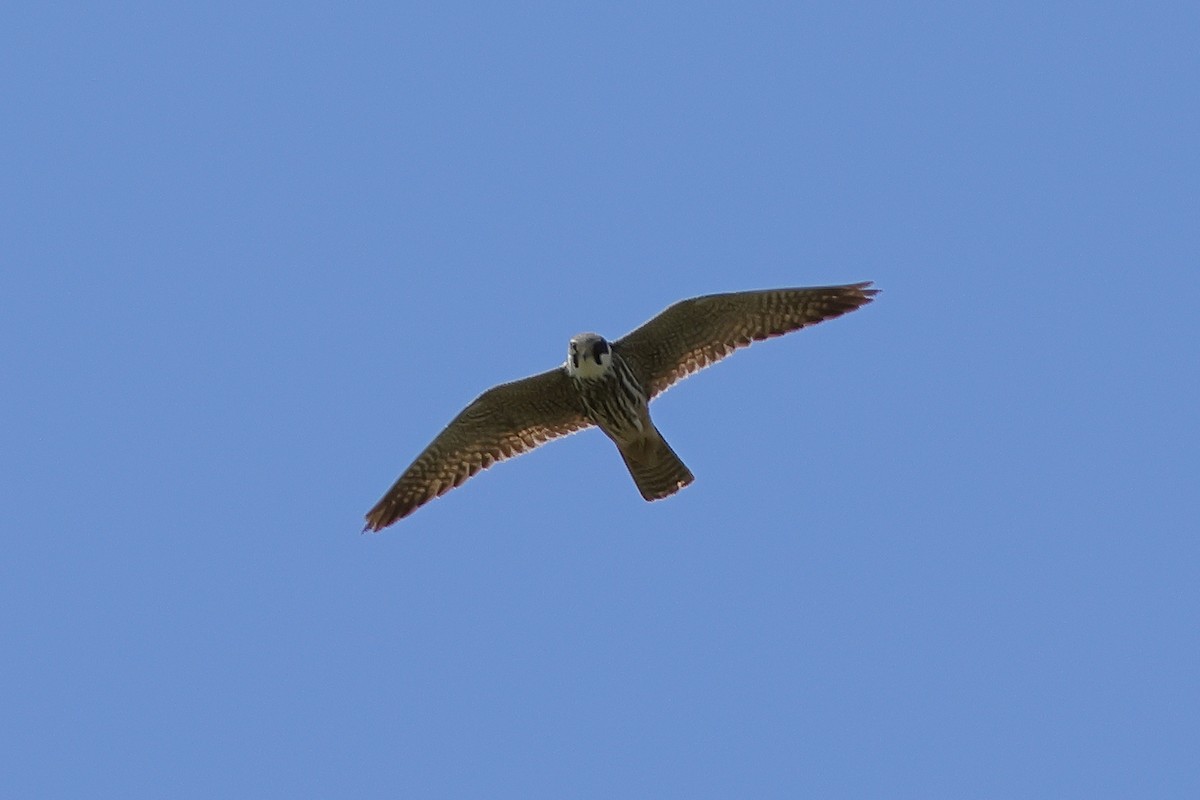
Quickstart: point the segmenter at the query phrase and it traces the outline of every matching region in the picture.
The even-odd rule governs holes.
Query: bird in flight
[[[763,290],[707,295],[678,302],[623,337],[611,342],[596,333],[582,333],[570,339],[566,363],[552,370],[491,388],[466,407],[424,450],[366,515],[365,531],[380,531],[495,463],[523,453],[553,439],[596,425],[614,442],[642,497],[649,502],[670,496],[695,480],[692,473],[667,443],[650,418],[648,403],[676,382],[755,341],[785,334],[857,309],[871,301],[878,291],[865,282],[839,286]]]

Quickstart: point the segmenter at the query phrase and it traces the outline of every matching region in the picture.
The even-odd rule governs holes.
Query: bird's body
[[[380,530],[496,462],[527,451],[547,441],[595,425],[614,442],[644,499],[653,501],[670,495],[694,481],[692,474],[667,443],[650,418],[649,402],[672,384],[751,342],[783,334],[852,311],[871,301],[876,292],[868,282],[841,286],[755,291],[703,296],[681,301],[622,338],[611,343],[593,332],[571,338],[566,362],[558,368],[488,390],[458,415],[412,464],[367,515],[366,530]]]
[[[648,420],[648,398],[646,392],[623,358],[613,350],[608,342],[598,334],[586,333],[572,338],[569,344],[567,361],[563,366],[572,379],[589,419],[617,442],[644,435]]]
[[[640,492],[646,500],[662,499],[694,481],[692,474],[670,447],[650,419],[648,395],[628,363],[602,336],[587,332],[571,339],[565,368],[574,382],[584,409],[590,422],[600,428],[616,445]]]

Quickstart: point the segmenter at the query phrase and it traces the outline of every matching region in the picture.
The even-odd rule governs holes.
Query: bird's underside
[[[648,402],[680,380],[755,341],[785,334],[854,310],[870,302],[878,291],[865,282],[840,286],[765,290],[702,296],[678,302],[630,333],[611,343],[596,334],[581,334],[571,340],[567,362],[557,368],[487,390],[468,406],[425,449],[366,516],[365,530],[379,531],[495,463],[520,454],[553,439],[595,425],[615,442],[643,497],[651,501],[674,493],[692,481],[692,474],[678,458],[649,419]]]

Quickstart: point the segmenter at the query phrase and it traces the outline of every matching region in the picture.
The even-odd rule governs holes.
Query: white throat
[[[592,356],[580,357],[578,368],[569,358],[566,364],[568,373],[575,377],[586,379],[594,379],[602,377],[612,371],[611,353],[601,354],[601,363],[598,364]]]

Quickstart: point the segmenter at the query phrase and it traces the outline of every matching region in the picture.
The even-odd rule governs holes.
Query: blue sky
[[[0,794],[12,797],[1195,797],[1200,791],[1200,519],[1196,296],[1200,293],[1200,13],[1188,3],[550,4],[36,4],[8,5],[0,29],[2,478]],[[484,388],[561,364],[569,336],[588,329],[618,337],[679,298],[713,291],[876,280],[879,302],[840,320],[747,350],[675,388],[653,406],[656,420],[697,481],[667,502],[643,503],[609,442],[593,430],[494,468],[377,536],[359,535],[362,515],[446,422]]]

